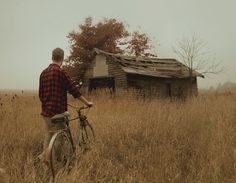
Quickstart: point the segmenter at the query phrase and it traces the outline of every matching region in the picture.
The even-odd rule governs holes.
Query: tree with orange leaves
[[[105,51],[113,53],[121,53],[123,54],[128,53],[132,55],[139,56],[147,56],[147,50],[150,50],[150,40],[146,34],[141,34],[137,32],[131,34],[127,31],[124,23],[113,18],[109,19],[105,19],[101,21],[94,25],[91,17],[87,17],[83,24],[79,25],[79,32],[74,31],[70,32],[68,36],[70,44],[70,56],[68,57],[64,66],[65,70],[67,70],[71,76],[79,75],[80,78],[84,73],[88,65],[93,59],[95,55],[94,48],[98,48]]]

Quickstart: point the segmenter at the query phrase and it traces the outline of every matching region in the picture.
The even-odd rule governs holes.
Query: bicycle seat
[[[70,115],[71,114],[67,111],[61,114],[65,115],[63,116],[69,117]]]
[[[65,121],[65,117],[69,117],[69,115],[70,115],[68,111],[65,112],[60,114],[54,115],[51,119],[52,122],[64,122]]]

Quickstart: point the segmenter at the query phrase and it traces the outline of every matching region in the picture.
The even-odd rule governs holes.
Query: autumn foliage
[[[86,70],[87,66],[95,56],[94,52],[94,48],[98,48],[108,52],[115,53],[129,54],[136,56],[146,56],[151,49],[150,40],[145,33],[140,33],[136,31],[133,33],[128,32],[127,28],[125,23],[112,18],[110,19],[105,19],[95,24],[93,22],[91,16],[85,19],[83,24],[79,25],[79,30],[70,32],[67,37],[68,37],[70,44],[70,55],[67,59],[65,66],[69,73],[75,76],[79,69],[81,76],[84,72]]]
[[[136,31],[132,34],[132,37],[127,48],[129,49],[129,53],[132,55],[139,56],[155,56],[152,54],[147,52],[148,49],[149,51],[151,47],[149,43],[150,40],[148,36],[144,33],[142,34]]]

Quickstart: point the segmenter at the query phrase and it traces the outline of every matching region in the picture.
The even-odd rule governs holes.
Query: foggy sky
[[[69,55],[69,44],[66,35],[73,30],[78,30],[78,25],[82,23],[85,17],[90,16],[97,22],[105,17],[115,18],[129,24],[128,31],[138,30],[147,33],[152,39],[157,51],[159,57],[176,57],[173,52],[172,48],[176,42],[184,37],[190,37],[194,34],[201,38],[205,43],[208,56],[222,62],[225,71],[216,76],[212,76],[198,80],[199,88],[207,88],[227,81],[236,82],[236,64],[235,60],[236,56],[236,24],[234,20],[236,16],[236,1],[232,0],[127,0],[101,0],[97,1],[85,0],[0,0],[0,89],[37,89],[39,76],[42,70],[50,64],[51,60],[51,50],[56,47],[62,47]]]

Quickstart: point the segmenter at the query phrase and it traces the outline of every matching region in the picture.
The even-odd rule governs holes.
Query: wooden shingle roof
[[[98,54],[102,54],[108,57],[110,57],[115,61],[119,63],[124,72],[131,74],[136,74],[150,76],[156,77],[171,78],[184,78],[189,77],[189,68],[185,65],[175,59],[168,58],[160,58],[140,57],[136,57],[110,53],[96,48],[95,51]],[[192,75],[195,76],[204,77],[203,75],[193,70]]]

